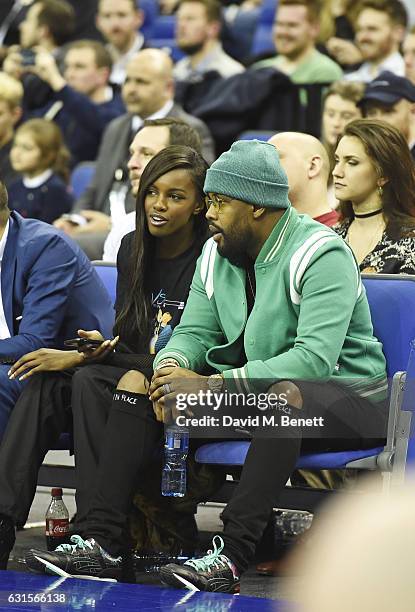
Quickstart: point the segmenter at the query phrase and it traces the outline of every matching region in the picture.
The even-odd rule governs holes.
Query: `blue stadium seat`
[[[154,21],[152,25],[152,30],[151,37],[158,39],[175,39],[176,15],[162,15],[157,17]]]
[[[375,335],[381,340],[387,363],[387,371],[389,379],[393,378],[390,394],[390,400],[387,443],[384,447],[358,451],[310,454],[301,456],[296,468],[320,469],[349,468],[378,470],[390,475],[394,482],[401,482],[404,477],[406,466],[415,461],[415,418],[411,418],[415,410],[413,399],[415,395],[415,318],[415,277],[403,275],[369,275],[362,276],[369,303]],[[200,447],[196,453],[196,461],[204,463],[239,466],[243,465],[249,445],[249,441],[233,441],[207,444]]]
[[[144,14],[144,20],[142,25],[140,29],[145,38],[151,37],[152,35],[153,24],[159,15],[159,5],[157,0],[137,0],[137,4]]]
[[[261,7],[260,16],[259,20],[261,24],[265,24],[272,25],[274,21],[275,14],[278,3],[278,0],[263,0]]]
[[[117,268],[115,264],[109,262],[99,261],[93,261],[92,263],[98,275],[102,281],[104,285],[107,290],[113,304],[115,304],[116,293],[117,277]]]
[[[272,29],[272,25],[266,24],[259,24],[256,29],[254,37],[251,51],[251,55],[255,57],[256,55],[268,53],[269,52],[271,54],[276,53],[274,44],[273,40]]]
[[[248,130],[250,131],[245,131],[238,135],[238,140],[251,140],[256,139],[262,141],[266,141],[273,136],[276,132],[271,130]]]
[[[72,171],[70,179],[70,183],[75,200],[78,199],[85,191],[91,182],[95,172],[95,162],[82,162],[77,165]]]
[[[223,20],[221,36],[223,46],[225,51],[235,59],[241,62],[250,57],[255,33],[259,23],[260,9],[258,8],[246,10],[241,8],[234,13],[235,5],[232,5],[223,11]]]

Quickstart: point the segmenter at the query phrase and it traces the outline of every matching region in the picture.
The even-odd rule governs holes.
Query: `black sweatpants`
[[[254,555],[256,546],[261,537],[279,493],[294,470],[301,451],[346,450],[372,447],[383,443],[383,438],[386,434],[387,410],[384,403],[376,405],[332,383],[310,385],[302,383],[300,387],[304,404],[301,410],[291,409],[291,417],[321,417],[325,420],[324,437],[305,438],[303,427],[293,427],[274,430],[259,428],[254,432],[251,445],[242,472],[241,479],[230,501],[223,512],[225,551],[241,571],[245,570]],[[96,480],[96,491],[88,518],[87,535],[94,538],[109,552],[114,555],[122,554],[125,546],[124,536],[128,513],[134,489],[149,462],[159,456],[162,446],[163,428],[155,419],[151,404],[145,396],[130,394],[138,400],[133,404],[126,402],[114,402],[107,422]],[[193,440],[194,447],[213,440]]]
[[[76,528],[81,533],[83,521],[89,509],[95,482],[95,475],[106,422],[112,401],[113,392],[126,369],[112,366],[90,365],[78,369],[55,373],[37,374],[30,380],[13,408],[0,448],[0,513],[12,518],[16,524],[24,524],[27,519],[36,489],[39,469],[47,452],[54,447],[61,433],[72,429],[72,410],[74,417],[75,451],[78,456],[76,467],[78,487],[76,495],[78,523]]]
[[[291,418],[322,417],[324,425],[320,427],[310,427],[294,426],[274,428],[259,428],[253,433],[252,440],[237,487],[221,516],[224,526],[223,538],[225,543],[224,553],[232,559],[240,571],[244,571],[254,557],[256,546],[268,522],[270,514],[282,489],[294,470],[298,459],[301,453],[363,449],[384,445],[387,428],[387,401],[375,404],[336,383],[310,383],[294,382],[300,389],[304,406],[300,409],[289,407]],[[277,412],[281,417],[285,412]]]

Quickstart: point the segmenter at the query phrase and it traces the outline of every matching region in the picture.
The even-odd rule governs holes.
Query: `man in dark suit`
[[[33,219],[24,219],[16,213],[9,210],[7,190],[0,180],[0,439],[5,429],[10,413],[21,391],[23,383],[18,380],[9,380],[8,373],[11,364],[23,355],[43,347],[63,348],[63,340],[75,337],[79,328],[98,329],[106,336],[111,335],[114,314],[110,299],[102,283],[81,249],[70,239],[49,225]]]
[[[98,157],[94,179],[85,193],[76,203],[72,213],[78,215],[70,219],[59,219],[54,224],[73,237],[85,251],[91,259],[101,259],[104,241],[111,226],[111,217],[116,221],[117,207],[130,212],[135,206],[133,197],[128,194],[129,188],[127,165],[129,157],[129,146],[135,134],[141,127],[145,119],[157,119],[167,117],[177,118],[186,122],[198,132],[202,140],[202,153],[209,163],[214,160],[214,145],[207,127],[202,121],[188,114],[173,101],[174,85],[172,74],[173,65],[171,59],[164,51],[157,49],[145,49],[135,55],[127,67],[127,77],[122,89],[122,97],[128,112],[112,121],[104,132]]]

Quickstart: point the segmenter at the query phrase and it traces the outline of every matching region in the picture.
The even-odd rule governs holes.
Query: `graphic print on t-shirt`
[[[150,341],[150,346],[149,350],[150,354],[154,354],[166,346],[174,328],[179,321],[185,304],[183,301],[174,301],[166,299],[166,295],[165,291],[161,289],[155,297],[152,293],[152,304],[156,311],[153,335]]]

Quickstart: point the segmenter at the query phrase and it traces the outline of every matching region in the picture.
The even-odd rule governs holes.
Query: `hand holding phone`
[[[98,330],[87,331],[80,329],[78,331],[79,337],[65,341],[64,345],[69,348],[75,349],[80,353],[82,353],[84,360],[93,363],[103,360],[107,355],[113,351],[119,339],[118,335],[112,339],[104,339]]]

